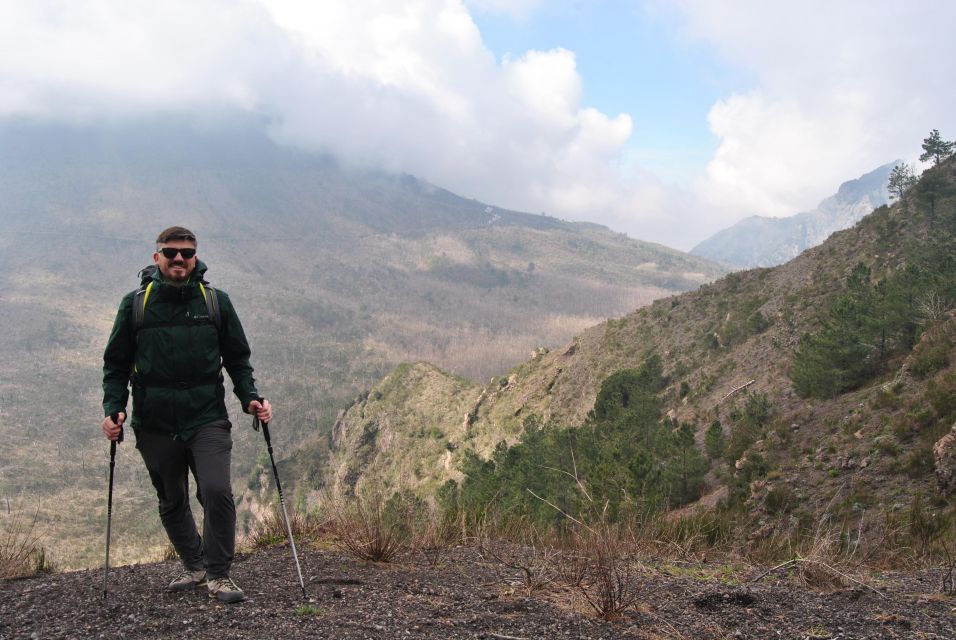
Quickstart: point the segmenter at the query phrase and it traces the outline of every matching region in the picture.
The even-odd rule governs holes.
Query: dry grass
[[[564,472],[574,480],[588,507],[586,511],[576,517],[566,513],[552,503],[530,491],[532,495],[551,506],[568,520],[572,533],[572,555],[587,559],[586,567],[576,566],[571,572],[580,572],[580,576],[574,575],[577,592],[599,618],[612,619],[638,604],[640,595],[636,582],[640,569],[634,561],[634,545],[628,544],[627,539],[633,539],[633,532],[630,527],[609,522],[607,513],[608,503],[599,508],[594,501],[585,481],[578,475],[573,450],[572,452],[573,472]]]
[[[861,545],[862,535],[859,530],[855,539],[847,536],[842,530],[828,523],[826,519],[821,519],[812,536],[792,545],[789,540],[781,537],[773,537],[766,543],[771,546],[776,546],[786,543],[790,549],[789,558],[755,577],[751,581],[757,581],[776,572],[785,571],[802,586],[810,589],[829,590],[847,587],[851,584],[863,587],[883,597],[883,595],[868,583],[862,569],[865,559]]]
[[[415,528],[413,539],[411,545],[412,549],[423,554],[432,566],[437,565],[443,553],[452,547],[463,542],[462,526],[458,520],[444,517],[436,510],[432,510],[422,518],[419,518]]]
[[[169,542],[163,549],[161,559],[160,561],[166,561],[179,560],[179,556],[174,546]]]
[[[508,524],[506,530],[496,532],[496,535],[489,535],[486,529],[482,529],[476,537],[479,552],[485,559],[493,561],[497,567],[502,567],[505,571],[499,573],[499,580],[512,587],[520,587],[528,596],[549,586],[557,576],[557,561],[560,556],[559,552],[547,542],[534,525],[519,519]]]
[[[577,591],[597,616],[606,619],[616,618],[639,602],[640,592],[636,583],[640,567],[636,564],[626,539],[625,531],[621,527],[610,524],[603,519],[577,531],[578,551],[589,560],[587,572],[577,587]]]
[[[0,579],[20,577],[42,572],[51,572],[55,569],[41,543],[42,535],[37,532],[38,508],[32,515],[28,515],[20,505],[12,505],[8,499],[0,518]]]
[[[366,489],[350,500],[339,497],[328,497],[325,501],[330,516],[329,525],[335,545],[358,559],[377,562],[389,562],[412,548],[415,528],[413,511],[405,500],[388,498],[379,483],[371,483]]]
[[[288,531],[281,510],[273,505],[264,517],[255,524],[248,536],[246,543],[254,549],[259,549],[288,543]],[[323,528],[320,522],[299,513],[294,510],[289,510],[289,521],[294,539],[304,541],[316,539]]]

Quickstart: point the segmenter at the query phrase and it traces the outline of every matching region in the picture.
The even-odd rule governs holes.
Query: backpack
[[[138,274],[141,280],[140,286],[135,293],[132,306],[132,315],[134,334],[136,336],[144,323],[145,309],[152,288],[155,283],[153,277],[158,268],[155,264],[144,267]],[[210,319],[219,333],[221,329],[221,313],[216,290],[200,278],[198,283],[206,305]]]

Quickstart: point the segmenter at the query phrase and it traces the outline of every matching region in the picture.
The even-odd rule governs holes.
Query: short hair
[[[164,244],[171,241],[190,241],[194,243],[197,242],[195,234],[186,228],[179,226],[173,226],[162,231],[158,236],[156,240],[157,245]]]

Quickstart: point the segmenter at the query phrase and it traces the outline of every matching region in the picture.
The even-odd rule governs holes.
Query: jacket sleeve
[[[103,405],[104,415],[110,415],[120,411],[125,412],[129,394],[128,386],[133,362],[135,349],[131,315],[132,300],[135,294],[129,293],[121,302],[104,352],[103,383]]]
[[[244,411],[250,401],[259,398],[259,393],[256,388],[250,358],[251,352],[240,321],[228,295],[217,289],[221,317],[220,348],[223,364],[233,383],[233,392],[239,400]]]

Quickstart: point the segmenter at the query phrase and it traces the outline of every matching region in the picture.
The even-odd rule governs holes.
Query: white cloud
[[[259,81],[269,75],[269,66],[286,61],[290,51],[280,32],[269,24],[266,13],[253,5],[222,0],[200,0],[194,3],[112,2],[103,1],[75,2],[0,2],[0,115],[28,113],[75,119],[96,118],[133,112],[223,105],[249,107],[257,102]],[[267,59],[260,58],[258,48],[268,49]]]
[[[465,0],[466,5],[480,12],[492,13],[508,15],[514,18],[521,19],[527,18],[532,14],[540,7],[545,4],[545,0]]]
[[[604,209],[619,207],[623,185],[616,163],[632,129],[628,115],[609,116],[581,104],[582,88],[574,53],[566,50],[532,51],[499,62],[485,47],[465,4],[458,0],[386,0],[299,2],[293,0],[156,2],[94,0],[83,2],[0,3],[0,115],[29,114],[80,121],[172,110],[236,107],[265,115],[277,141],[332,153],[344,160],[408,172],[460,193],[504,206],[577,218],[596,219]]]
[[[811,207],[843,181],[918,149],[919,142],[934,126],[949,138],[956,137],[956,87],[950,81],[956,6],[948,2],[806,2],[785,4],[748,1],[675,0],[667,11],[676,12],[689,37],[706,43],[731,65],[749,70],[755,83],[715,102],[708,121],[720,144],[705,173],[689,192],[666,186],[646,169],[628,162],[633,125],[629,114],[607,114],[583,104],[583,83],[573,51],[557,48],[498,60],[485,46],[469,11],[493,11],[528,16],[541,6],[540,0],[505,3],[492,0],[315,0],[185,0],[161,2],[138,0],[0,0],[0,117],[21,114],[82,121],[165,112],[238,108],[265,116],[277,141],[333,153],[345,160],[408,172],[457,192],[502,206],[603,222],[632,235],[686,247],[743,216],[757,213],[783,215]]]
[[[948,135],[955,136],[956,88],[948,81],[954,50],[952,32],[956,24],[956,4],[940,1],[901,3],[864,1],[824,2],[819,0],[783,4],[744,0],[716,3],[705,0],[679,0],[689,34],[710,44],[730,63],[749,69],[758,80],[754,88],[719,100],[708,114],[711,128],[721,143],[699,186],[701,199],[722,211],[743,214],[787,215],[809,208],[834,191],[838,184],[897,158],[916,153],[920,141],[931,128],[949,129]]]

